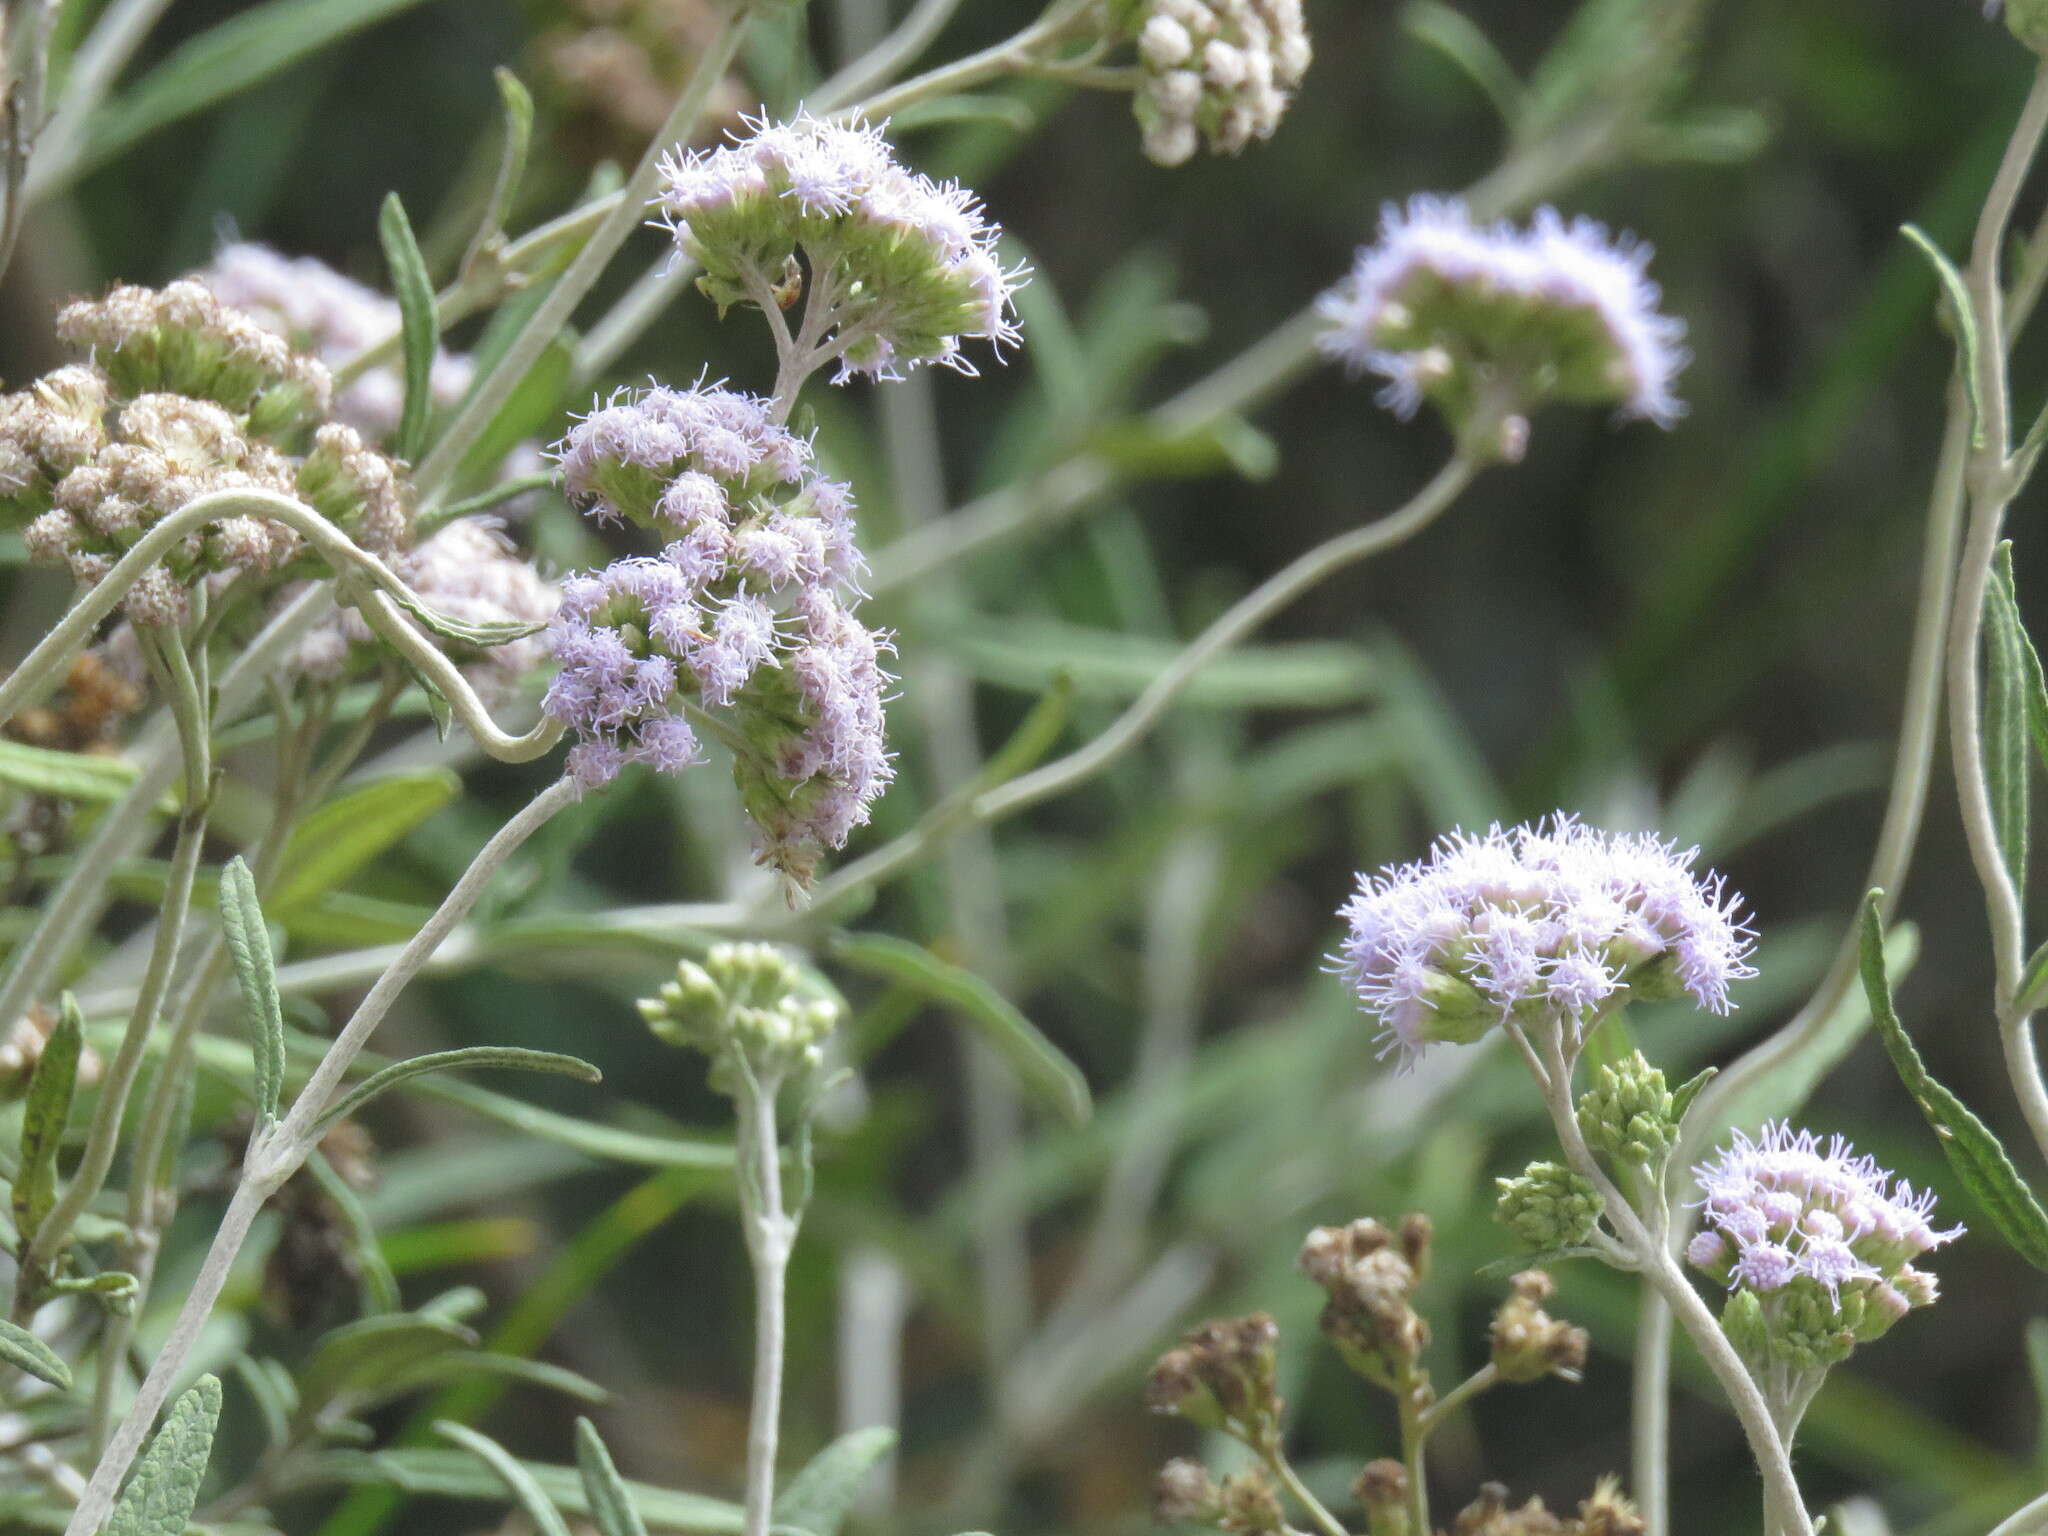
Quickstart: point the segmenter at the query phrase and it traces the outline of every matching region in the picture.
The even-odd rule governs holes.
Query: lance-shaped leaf
[[[397,192],[389,193],[380,210],[379,233],[401,315],[404,392],[403,408],[395,446],[398,457],[415,463],[425,448],[432,407],[432,371],[438,344],[438,320],[434,290],[410,223]]]
[[[1671,1111],[1671,1123],[1682,1125],[1685,1115],[1701,1092],[1719,1073],[1719,1067],[1708,1066],[1674,1090]]]
[[[72,1384],[72,1375],[68,1365],[41,1340],[25,1329],[9,1321],[0,1320],[0,1360],[67,1392]]]
[[[1872,892],[1865,902],[1861,940],[1862,977],[1877,1026],[1897,1072],[1933,1129],[1953,1170],[2008,1242],[2034,1266],[2048,1271],[2048,1215],[2022,1181],[1994,1135],[1951,1091],[1931,1077],[1896,1015],[1885,967],[1878,892]]]
[[[969,970],[950,964],[920,946],[888,935],[841,933],[832,940],[832,954],[851,967],[881,977],[949,1007],[1011,1066],[1027,1090],[1073,1123],[1085,1122],[1091,1111],[1091,1093],[1079,1068],[989,982]]]
[[[493,1440],[464,1426],[446,1421],[437,1421],[434,1426],[437,1432],[482,1459],[503,1483],[541,1536],[570,1536],[568,1526],[553,1503],[528,1470]]]
[[[501,66],[494,71],[502,108],[503,134],[499,159],[490,194],[478,227],[463,258],[460,269],[467,274],[485,252],[501,240],[523,179],[532,133],[534,110],[531,94],[511,70]]]
[[[458,1320],[424,1310],[407,1314],[386,1314],[343,1325],[323,1336],[299,1374],[298,1391],[301,1418],[315,1417],[337,1401],[375,1391],[384,1380],[445,1352],[475,1348],[478,1336]]]
[[[444,768],[381,777],[331,798],[307,815],[295,828],[282,861],[282,872],[270,900],[271,913],[288,926],[297,913],[344,883],[458,796],[460,778]]]
[[[629,1489],[619,1474],[600,1436],[590,1420],[578,1417],[576,1427],[578,1468],[591,1516],[601,1536],[647,1536],[647,1531]]]
[[[39,795],[75,800],[114,801],[125,796],[139,774],[136,765],[122,758],[61,751],[12,741],[0,741],[0,782]]]
[[[1973,308],[1963,276],[1931,237],[1916,226],[1908,224],[1901,231],[1925,256],[1934,268],[1946,301],[1945,315],[1953,328],[1959,355],[1958,366],[1965,388],[1973,422],[1973,447],[1983,445],[1983,413],[1979,395],[1977,363],[1980,345]]]
[[[569,1076],[590,1083],[601,1082],[602,1074],[593,1064],[566,1054],[510,1047],[471,1047],[428,1054],[393,1063],[359,1083],[322,1115],[315,1129],[322,1131],[356,1112],[379,1095],[407,1079],[434,1072],[464,1069],[497,1069],[530,1071]]]
[[[105,1536],[184,1536],[206,1471],[222,1399],[219,1379],[207,1374],[178,1399],[140,1459],[134,1473],[105,1527]]]
[[[2033,726],[2041,686],[2040,665],[2021,623],[2014,590],[2009,544],[2000,550],[1985,597],[1984,622],[1985,674],[1980,728],[1986,783],[2001,853],[2016,893],[2025,897]]]
[[[244,1018],[251,1044],[258,1111],[267,1123],[276,1120],[281,1098],[285,1063],[284,1022],[270,939],[252,872],[239,855],[224,867],[218,894],[219,911],[243,1005]]]
[[[774,1502],[773,1523],[809,1532],[813,1536],[838,1536],[861,1490],[876,1465],[894,1449],[897,1437],[892,1428],[871,1427],[849,1432],[826,1446],[794,1477]]]
[[[61,999],[59,1019],[44,1044],[26,1095],[19,1145],[19,1157],[12,1197],[15,1226],[23,1253],[32,1244],[56,1197],[58,1155],[73,1100],[83,1039],[83,1021],[74,998],[67,992]]]

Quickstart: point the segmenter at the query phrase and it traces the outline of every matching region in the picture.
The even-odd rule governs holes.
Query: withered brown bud
[[[1542,1271],[1530,1270],[1516,1275],[1511,1282],[1512,1294],[1495,1315],[1490,1331],[1493,1363],[1505,1380],[1530,1383],[1553,1373],[1576,1382],[1587,1357],[1590,1337],[1585,1330],[1552,1318],[1541,1305],[1554,1293],[1554,1282]]]
[[[1187,1458],[1178,1458],[1167,1463],[1156,1476],[1154,1487],[1154,1514],[1157,1522],[1169,1524],[1193,1523],[1214,1524],[1221,1516],[1220,1494],[1207,1468],[1197,1461]]]
[[[1276,1490],[1263,1471],[1253,1469],[1225,1476],[1220,1495],[1221,1512],[1219,1522],[1222,1529],[1238,1536],[1278,1536],[1287,1530],[1285,1513]]]
[[[1387,1457],[1369,1462],[1353,1483],[1353,1496],[1366,1512],[1369,1536],[1415,1536],[1408,1508],[1410,1485],[1405,1467],[1398,1461]]]
[[[1281,1407],[1276,1391],[1277,1323],[1267,1314],[1209,1322],[1187,1333],[1181,1344],[1161,1357],[1148,1380],[1147,1402],[1154,1411],[1177,1414],[1207,1428],[1219,1429],[1258,1443],[1274,1433]]]
[[[1533,1497],[1518,1508],[1509,1508],[1507,1487],[1498,1483],[1483,1484],[1476,1499],[1455,1517],[1450,1536],[1565,1536],[1568,1527],[1548,1510],[1541,1499]]]
[[[1426,1213],[1414,1212],[1403,1217],[1399,1237],[1402,1254],[1419,1279],[1426,1277],[1433,1234],[1433,1223]]]

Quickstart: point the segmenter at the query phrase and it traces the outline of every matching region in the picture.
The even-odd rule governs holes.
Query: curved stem
[[[1326,1536],[1349,1536],[1349,1532],[1303,1482],[1280,1446],[1277,1442],[1262,1448],[1262,1458],[1280,1483],[1301,1505],[1317,1528]]]
[[[1988,1536],[2037,1536],[2048,1529],[2048,1493],[2044,1493],[2024,1506],[1993,1529]]]
[[[908,106],[938,96],[959,92],[1004,74],[1031,60],[1035,51],[1061,38],[1087,18],[1095,0],[1056,0],[1039,19],[1003,41],[877,93],[855,110],[865,117],[881,119]]]
[[[200,1335],[255,1218],[266,1200],[294,1173],[314,1144],[313,1130],[359,1052],[404,987],[423,968],[443,939],[469,912],[494,874],[528,838],[579,794],[574,781],[562,778],[540,793],[488,841],[435,912],[373,986],[299,1092],[283,1122],[250,1142],[240,1179],[191,1291],[65,1530],[65,1536],[96,1536],[110,1511],[119,1486]]]

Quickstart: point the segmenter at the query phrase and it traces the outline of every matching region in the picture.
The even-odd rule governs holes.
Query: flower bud
[[[1215,1524],[1223,1514],[1219,1491],[1206,1466],[1192,1459],[1180,1458],[1167,1463],[1156,1476],[1154,1487],[1154,1515],[1158,1522],[1168,1524]]]
[[[667,1043],[699,1049],[712,1059],[711,1087],[736,1097],[744,1085],[741,1064],[757,1079],[779,1079],[816,1068],[822,1061],[822,1041],[838,1024],[841,1009],[833,999],[803,993],[803,975],[791,959],[773,946],[755,943],[713,945],[702,962],[680,960],[674,980],[663,985],[655,997],[639,1000],[638,1009],[652,1031]]]
[[[1427,1325],[1415,1311],[1410,1300],[1429,1258],[1430,1226],[1426,1217],[1412,1216],[1402,1222],[1398,1235],[1368,1217],[1343,1228],[1327,1227],[1314,1230],[1302,1246],[1301,1267],[1329,1296],[1319,1322],[1322,1330],[1353,1370],[1392,1390],[1399,1390],[1418,1364],[1429,1335]]]
[[[1605,1200],[1589,1180],[1561,1164],[1539,1160],[1528,1165],[1519,1177],[1498,1179],[1494,1216],[1527,1250],[1546,1251],[1583,1245],[1594,1234]]]
[[[1590,1338],[1585,1330],[1551,1318],[1542,1307],[1554,1291],[1554,1281],[1542,1270],[1529,1270],[1516,1275],[1511,1282],[1512,1294],[1495,1315],[1490,1331],[1493,1364],[1506,1381],[1532,1382],[1553,1374],[1575,1382],[1586,1361]]]
[[[1415,1536],[1409,1510],[1409,1481],[1405,1467],[1398,1460],[1381,1458],[1368,1463],[1353,1484],[1353,1496],[1366,1512],[1368,1536]]]
[[[1593,1071],[1591,1085],[1579,1101],[1576,1117],[1588,1144],[1623,1166],[1656,1169],[1667,1159],[1679,1133],[1673,1099],[1661,1070],[1652,1067],[1638,1050],[1618,1063],[1601,1065]]]
[[[1183,1417],[1205,1428],[1223,1431],[1256,1446],[1272,1444],[1282,1406],[1276,1390],[1276,1358],[1277,1326],[1268,1314],[1207,1323],[1185,1335],[1181,1344],[1158,1359],[1147,1384],[1147,1404],[1153,1411]]]
[[[1234,1536],[1282,1536],[1289,1528],[1277,1491],[1265,1473],[1255,1468],[1226,1476],[1221,1489],[1219,1526]]]

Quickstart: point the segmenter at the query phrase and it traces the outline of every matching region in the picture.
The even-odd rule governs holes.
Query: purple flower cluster
[[[1702,1008],[1726,1013],[1731,982],[1755,974],[1746,962],[1754,941],[1718,877],[1693,873],[1697,850],[1682,850],[1650,834],[1610,834],[1561,815],[1545,823],[1446,836],[1420,861],[1360,877],[1358,892],[1341,911],[1350,931],[1334,964],[1384,1030],[1382,1052],[1398,1049],[1408,1061],[1433,1041],[1470,1042],[1511,1017],[1556,1021],[1577,1032],[1626,990],[1640,996],[1690,995]]]
[[[708,712],[735,751],[736,773],[769,862],[803,878],[814,846],[840,847],[894,774],[882,730],[887,639],[867,629],[855,613],[859,567],[848,488],[815,473],[810,445],[773,421],[765,402],[717,387],[684,392],[658,388],[608,404],[575,426],[559,451],[570,496],[600,520],[628,519],[667,541],[657,556],[632,556],[565,582],[551,637],[560,670],[545,698],[547,712],[578,732],[569,766],[585,785],[603,785],[631,761],[672,773],[702,759],[689,710]]]
[[[1684,411],[1672,383],[1690,357],[1681,344],[1685,323],[1659,313],[1660,289],[1646,276],[1652,248],[1584,217],[1568,221],[1551,208],[1538,209],[1527,231],[1502,222],[1481,228],[1458,199],[1421,195],[1383,209],[1378,244],[1360,250],[1351,275],[1318,306],[1327,323],[1320,348],[1356,373],[1371,370],[1389,381],[1379,400],[1406,418],[1459,370],[1486,370],[1533,395],[1617,403],[1624,418],[1645,418],[1667,427]]]
[[[802,248],[809,265],[810,304],[827,307],[831,325],[817,327],[823,347],[840,361],[840,379],[857,373],[886,378],[930,362],[973,373],[959,343],[973,337],[1004,345],[1018,341],[1011,299],[1021,273],[1004,269],[994,249],[999,234],[972,193],[952,182],[937,182],[900,165],[878,127],[800,116],[785,124],[748,120],[751,135],[712,149],[671,155],[662,164],[663,188],[657,201],[679,247],[704,269],[703,285],[721,305],[762,299],[766,285],[781,282],[787,260]]]
[[[1868,1281],[1888,1309],[1900,1313],[1934,1299],[1934,1277],[1912,1268],[1908,1261],[1962,1233],[1962,1226],[1937,1230],[1930,1221],[1935,1197],[1891,1176],[1869,1156],[1855,1156],[1841,1136],[1832,1137],[1824,1146],[1816,1136],[1780,1122],[1766,1126],[1755,1142],[1740,1133],[1716,1161],[1694,1169],[1701,1190],[1704,1227],[1687,1248],[1688,1261],[1729,1286],[1767,1295],[1804,1277],[1839,1301],[1843,1287]]]

